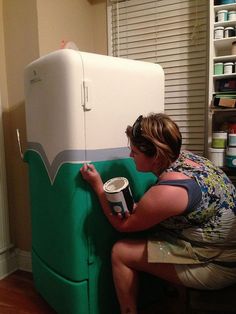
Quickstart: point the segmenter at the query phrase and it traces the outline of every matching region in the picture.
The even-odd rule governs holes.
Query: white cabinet
[[[236,96],[236,53],[233,48],[233,43],[236,42],[236,18],[232,11],[236,11],[236,3],[220,5],[215,5],[216,1],[210,0],[209,3],[210,6],[209,10],[210,14],[209,33],[209,101],[208,140],[208,149],[209,155],[212,148],[212,133],[218,131],[228,131],[229,125],[232,121],[236,121],[236,108],[234,104]],[[218,13],[222,10],[227,10],[227,15],[226,20],[222,20],[218,21]],[[223,28],[223,35],[220,39],[218,34],[215,29],[219,27]],[[224,69],[226,69],[226,63],[231,63],[230,68],[233,70],[225,73]],[[231,32],[230,37],[227,37],[226,30],[230,27]],[[233,167],[230,171],[236,173]]]

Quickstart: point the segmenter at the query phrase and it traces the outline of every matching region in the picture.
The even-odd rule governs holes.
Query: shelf
[[[221,62],[222,60],[222,62],[226,61],[224,62],[231,61],[236,61],[236,55],[225,55],[223,56],[218,56],[213,58],[213,61],[216,62]]]
[[[219,49],[226,48],[232,46],[232,42],[236,41],[236,36],[234,36],[232,37],[220,39],[214,39],[214,44],[215,48]]]
[[[226,27],[235,26],[236,22],[236,20],[228,20],[226,21],[215,22],[214,24],[214,27],[222,26]]]
[[[209,93],[208,102],[209,104],[207,109],[208,115],[208,137],[207,141],[210,148],[212,144],[212,132],[219,129],[226,127],[228,122],[233,118],[236,118],[236,107],[213,106],[218,104],[231,106],[235,105],[236,88],[234,91],[233,89],[236,82],[236,69],[235,73],[227,74],[219,74],[221,75],[214,74],[214,63],[220,62],[224,63],[228,62],[232,62],[236,64],[236,54],[232,54],[232,43],[236,41],[236,34],[232,37],[217,39],[214,38],[214,29],[219,26],[225,27],[236,27],[236,20],[229,20],[216,22],[215,18],[219,10],[236,11],[236,3],[221,5],[214,5],[214,0],[210,0],[209,44]],[[225,166],[221,168],[228,174],[236,174],[236,167],[232,169]],[[231,87],[231,90],[224,90]]]
[[[236,78],[236,73],[230,73],[232,74],[228,74],[214,75],[212,76],[214,80],[219,79],[235,78]]]
[[[232,108],[222,107],[217,108],[219,107],[210,107],[210,110],[214,112],[220,112],[224,111],[222,112],[232,111],[236,111],[236,108]]]
[[[220,10],[236,10],[236,3],[231,3],[233,4],[218,5],[214,6],[214,11],[217,12]]]

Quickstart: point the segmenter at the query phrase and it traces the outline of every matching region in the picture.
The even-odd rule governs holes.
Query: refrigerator
[[[60,49],[43,56],[26,66],[24,75],[27,142],[27,148],[24,154],[24,160],[28,163],[31,207],[32,235],[32,269],[35,286],[38,291],[57,313],[68,314],[111,314],[120,313],[113,284],[110,259],[111,250],[114,243],[127,235],[118,232],[109,223],[103,213],[96,196],[88,184],[81,178],[80,169],[85,162],[93,163],[101,175],[104,182],[112,177],[121,176],[128,178],[136,202],[157,179],[150,173],[137,173],[133,160],[129,156],[128,142],[125,132],[126,126],[133,123],[140,114],[146,115],[151,112],[164,112],[164,73],[160,65],[142,61],[137,61],[68,49]]]

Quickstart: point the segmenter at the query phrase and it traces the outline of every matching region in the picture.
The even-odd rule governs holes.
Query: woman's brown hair
[[[167,115],[162,113],[156,114],[152,113],[145,117],[141,116],[135,121],[134,126],[127,126],[126,133],[128,138],[131,144],[138,148],[143,153],[150,157],[157,156],[158,166],[161,172],[170,166],[170,164],[176,160],[179,156],[182,142],[182,137],[179,128],[175,122]]]

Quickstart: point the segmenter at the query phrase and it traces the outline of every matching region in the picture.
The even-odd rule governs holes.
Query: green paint
[[[79,171],[83,164],[67,163],[63,164],[58,171],[55,181],[51,184],[44,164],[39,154],[30,150],[25,153],[25,160],[29,165],[29,169],[31,204],[32,230],[33,270],[36,285],[39,291],[58,313],[89,314],[115,314],[118,309],[112,280],[110,260],[110,253],[113,243],[125,235],[118,233],[109,223],[103,214],[95,195],[87,183],[83,180]],[[94,163],[104,182],[109,179],[116,176],[123,176],[128,178],[136,202],[143,194],[156,180],[154,175],[138,173],[131,158],[99,162]],[[58,295],[65,294],[66,298],[54,297]]]

